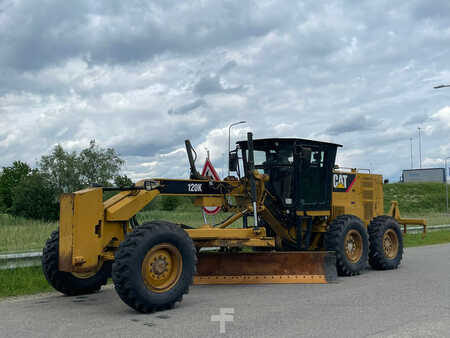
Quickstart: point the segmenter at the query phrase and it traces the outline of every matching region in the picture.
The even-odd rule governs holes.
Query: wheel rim
[[[399,245],[398,241],[398,237],[396,233],[393,229],[389,229],[384,233],[383,238],[383,245],[384,253],[387,258],[392,259],[396,257],[398,253],[398,249]]]
[[[142,265],[142,274],[145,285],[151,291],[159,293],[166,292],[175,286],[181,275],[182,267],[182,258],[178,249],[171,244],[164,243],[155,246],[148,252],[144,258]]]
[[[71,274],[75,277],[81,279],[87,279],[93,276],[98,272],[96,271],[92,271],[94,272],[72,272]]]
[[[361,234],[356,230],[352,229],[346,235],[344,244],[346,257],[353,263],[358,262],[362,256],[363,250],[363,242]]]
[[[71,272],[71,274],[75,277],[79,279],[86,279],[90,278],[94,276],[99,272],[102,267],[104,262],[102,260],[94,270],[87,272]]]

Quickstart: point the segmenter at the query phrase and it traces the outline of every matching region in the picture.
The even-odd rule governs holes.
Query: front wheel
[[[140,312],[145,313],[172,308],[178,302],[182,300],[183,294],[187,293],[195,275],[197,258],[194,243],[187,233],[178,225],[162,221],[153,221],[142,225],[127,235],[126,239],[119,246],[113,266],[112,276],[118,296],[129,306]]]
[[[347,276],[358,275],[366,266],[368,255],[368,245],[369,247],[367,231],[363,223],[358,217],[351,215],[340,215],[331,222],[328,230],[325,234],[324,240],[326,250],[332,251],[336,251],[336,262],[338,274],[341,276]]]
[[[368,227],[370,239],[369,263],[375,270],[383,270],[396,269],[399,265],[401,261],[403,253],[403,237],[399,226],[395,219],[389,216],[378,216],[371,221]]]
[[[58,266],[59,262],[59,231],[55,230],[47,241],[43,250],[42,263],[43,272],[46,279],[53,288],[62,293],[71,296],[93,293],[99,291],[101,287],[107,283],[107,279],[111,274],[111,262],[103,262],[103,263],[99,270],[91,274],[73,273],[60,271]]]

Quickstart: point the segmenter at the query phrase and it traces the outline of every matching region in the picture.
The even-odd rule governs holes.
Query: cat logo
[[[334,174],[333,177],[333,191],[338,192],[349,192],[352,187],[355,181],[356,175],[352,174]]]

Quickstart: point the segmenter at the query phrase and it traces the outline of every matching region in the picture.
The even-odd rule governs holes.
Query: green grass
[[[46,240],[48,239],[52,231],[57,229],[57,222],[47,222],[13,217],[9,215],[3,214],[0,217],[0,253],[11,252],[38,251],[42,250]],[[175,211],[153,210],[141,212],[137,216],[139,224],[153,220],[165,220],[171,222],[184,224],[196,227],[204,223],[200,207],[187,208],[183,206]],[[207,221],[211,224],[216,224],[228,217],[231,213],[221,213],[216,216],[208,216]],[[241,219],[233,226],[241,226]]]
[[[0,298],[3,297],[16,296],[44,292],[55,291],[48,283],[43,275],[41,267],[28,267],[26,268],[20,268],[8,270],[0,270]]]
[[[440,231],[427,232],[426,236],[423,239],[421,233],[415,234],[407,234],[403,236],[404,242],[404,247],[413,247],[429,245],[448,243],[450,243],[450,230],[438,230]]]
[[[27,219],[19,217],[14,217],[3,214],[0,217],[0,252],[17,252],[33,250],[41,250],[47,238],[50,236],[51,232],[57,228],[57,223],[53,221],[53,223]]]
[[[410,213],[406,214],[401,211],[401,215],[403,219],[404,217],[409,218],[422,218],[426,220],[427,221],[427,225],[439,225],[450,224],[450,214],[440,213],[432,214],[434,213]]]
[[[415,218],[425,218],[428,225],[433,225],[450,224],[450,214],[446,214],[446,191],[445,184],[441,183],[394,183],[392,184],[387,184],[383,186],[384,194],[384,204],[385,212],[388,212],[391,205],[391,201],[395,200],[399,202],[399,206],[402,217]]]
[[[445,184],[441,183],[395,183],[391,184],[387,184],[383,186],[384,194],[384,204],[386,213],[390,207],[390,201],[397,200],[402,214],[441,214],[446,212],[446,191]]]
[[[175,223],[188,225],[193,227],[197,227],[204,224],[203,216],[200,207],[194,207],[196,208],[188,209],[171,211],[155,210],[142,212],[137,215],[138,221],[140,223],[142,223],[154,220],[164,220]],[[232,213],[226,213],[222,212],[218,214],[213,216],[207,216],[207,223],[213,225],[219,223],[226,219],[228,217],[232,215]],[[234,223],[230,227],[242,226],[242,218]]]

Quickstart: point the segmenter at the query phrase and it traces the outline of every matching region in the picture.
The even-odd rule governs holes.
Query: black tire
[[[119,297],[128,305],[139,312],[146,313],[173,308],[176,302],[180,302],[184,294],[188,293],[189,288],[193,281],[193,277],[196,272],[197,255],[193,241],[185,231],[178,225],[163,221],[153,221],[142,225],[127,235],[125,239],[118,248],[112,270],[112,278]],[[152,271],[156,268],[147,260],[154,250],[161,246],[170,246],[181,258],[178,270],[178,277],[169,285],[168,289],[162,289],[158,292],[152,289],[146,273],[162,273]],[[148,265],[151,272],[143,272]],[[167,274],[172,275],[172,267]]]
[[[385,270],[396,269],[399,265],[402,259],[403,253],[403,239],[401,230],[399,225],[394,218],[387,216],[378,216],[371,221],[368,227],[370,244],[369,249],[369,263],[375,270]]]
[[[71,273],[60,271],[58,267],[59,255],[59,231],[57,230],[52,232],[51,236],[47,241],[43,250],[42,263],[43,272],[46,279],[53,288],[62,293],[71,296],[93,293],[99,291],[101,287],[107,283],[107,279],[111,276],[111,262],[104,262],[99,271],[94,275],[87,278],[81,278],[77,277]]]
[[[338,275],[343,276],[347,276],[358,275],[366,267],[369,247],[367,231],[363,222],[358,217],[351,215],[339,215],[330,223],[329,228],[324,237],[324,242],[326,250],[336,252],[336,263]],[[353,253],[353,244],[357,243],[354,254]],[[345,243],[347,239],[352,245],[349,250],[349,243]]]

